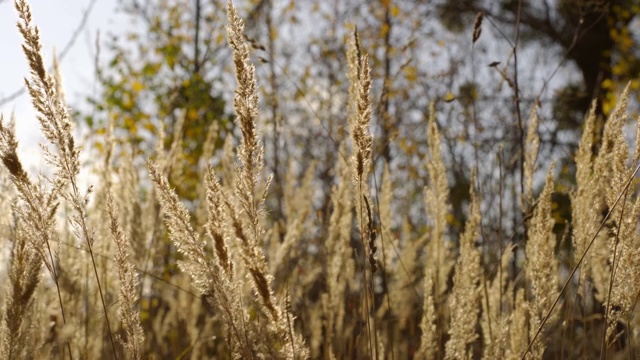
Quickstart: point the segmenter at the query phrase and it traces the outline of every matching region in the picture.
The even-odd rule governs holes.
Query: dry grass
[[[102,358],[383,359],[555,358],[634,357],[639,349],[636,301],[640,292],[640,259],[637,220],[640,215],[640,201],[634,181],[640,156],[640,138],[631,153],[623,131],[627,120],[628,87],[606,123],[598,153],[593,154],[595,111],[588,114],[576,158],[576,183],[572,193],[572,224],[566,235],[554,234],[554,167],[549,168],[543,189],[536,197],[534,183],[539,145],[537,107],[531,110],[523,167],[525,187],[517,200],[526,214],[527,243],[519,246],[504,240],[493,255],[483,232],[483,198],[472,175],[466,219],[453,219],[447,168],[434,103],[426,120],[428,152],[424,164],[424,205],[425,226],[416,226],[394,200],[394,192],[400,186],[389,163],[376,170],[371,89],[374,83],[368,57],[355,34],[348,44],[349,116],[350,142],[340,143],[330,191],[316,187],[317,163],[293,162],[282,186],[284,199],[282,218],[274,219],[269,212],[269,176],[261,143],[258,87],[241,19],[232,3],[228,3],[228,38],[237,81],[233,103],[240,145],[227,138],[221,151],[215,149],[218,126],[210,126],[203,163],[216,156],[219,166],[202,166],[198,204],[185,204],[171,185],[179,178],[180,138],[186,124],[184,115],[175,127],[172,144],[166,151],[162,133],[155,154],[148,154],[146,170],[151,180],[139,178],[132,155],[124,145],[115,159],[113,147],[107,148],[96,191],[79,189],[80,153],[61,91],[60,77],[50,75],[45,68],[38,29],[32,24],[31,11],[25,0],[15,0],[24,52],[31,69],[26,85],[46,140],[43,154],[54,171],[52,177],[34,176],[25,171],[17,154],[18,143],[12,125],[0,120],[1,179],[15,190],[0,193],[3,213],[12,215],[0,222],[0,239],[12,249],[7,278],[2,294],[0,358]],[[315,197],[322,191],[326,192],[326,222],[321,222]],[[453,220],[467,224],[458,238],[449,228]],[[569,250],[564,255],[557,244],[569,239]],[[298,164],[306,165],[298,178],[295,173]],[[373,180],[382,173],[382,184]]]

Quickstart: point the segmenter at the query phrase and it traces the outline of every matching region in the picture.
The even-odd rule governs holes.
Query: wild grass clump
[[[241,17],[229,1],[227,34],[236,81],[233,103],[237,140],[229,133],[221,150],[215,146],[220,131],[215,123],[209,129],[196,202],[185,202],[174,189],[180,176],[181,140],[189,124],[183,111],[169,134],[161,130],[155,152],[146,155],[146,168],[138,169],[133,149],[124,144],[109,143],[97,173],[97,184],[85,190],[80,187],[81,154],[57,76],[46,71],[40,38],[26,0],[15,1],[30,73],[25,83],[44,136],[43,155],[53,170],[50,176],[29,174],[18,155],[14,126],[0,118],[0,184],[11,184],[11,191],[1,191],[0,237],[11,252],[3,293],[0,320],[0,358],[139,359],[154,358],[317,359],[451,359],[636,357],[639,341],[636,304],[640,290],[640,261],[638,227],[640,204],[635,178],[640,167],[640,136],[631,151],[623,130],[628,121],[629,87],[603,127],[601,142],[596,142],[596,111],[586,115],[581,143],[575,156],[575,185],[571,190],[571,222],[558,234],[554,215],[556,184],[555,163],[543,171],[548,175],[539,190],[535,185],[540,144],[538,106],[531,109],[522,164],[522,191],[512,203],[524,213],[511,238],[493,238],[487,233],[486,198],[493,196],[476,179],[476,169],[471,172],[465,213],[457,220],[451,206],[451,189],[436,102],[425,116],[426,154],[416,178],[397,179],[393,165],[376,157],[374,80],[369,57],[354,31],[347,44],[348,120],[351,139],[336,143],[336,162],[325,176],[332,176],[330,189],[317,185],[318,162],[294,159],[282,185],[282,212],[269,212],[271,174],[261,135],[259,88]],[[403,180],[425,184],[421,195],[405,209],[394,198]],[[416,223],[410,214],[421,209],[424,221]],[[452,231],[452,222],[463,224],[460,234]]]

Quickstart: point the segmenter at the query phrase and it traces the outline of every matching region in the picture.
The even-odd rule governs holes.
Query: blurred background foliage
[[[597,112],[601,120],[610,112],[620,89],[630,81],[634,90],[640,87],[639,4],[632,0],[457,1],[393,0],[365,1],[289,1],[256,0],[239,2],[238,6],[245,11],[263,98],[263,131],[269,167],[275,178],[272,190],[274,218],[282,212],[281,189],[290,164],[294,162],[300,177],[308,160],[318,160],[318,176],[327,191],[319,197],[319,210],[326,208],[333,175],[328,171],[336,161],[338,144],[345,139],[347,120],[345,108],[347,90],[344,38],[357,26],[364,49],[372,55],[375,107],[375,167],[379,176],[383,161],[390,164],[395,180],[404,184],[398,205],[413,203],[424,185],[425,115],[429,102],[435,101],[446,140],[455,213],[462,216],[467,197],[469,169],[481,164],[479,182],[488,194],[496,181],[498,158],[502,155],[505,183],[517,188],[527,114],[535,102],[540,104],[543,168],[553,157],[563,164],[571,162],[584,114],[594,98],[597,102]],[[179,116],[185,115],[182,150],[187,161],[179,179],[173,180],[183,198],[195,200],[198,163],[209,125],[218,124],[218,149],[227,135],[233,132],[228,89],[232,81],[224,31],[224,2],[197,0],[121,0],[120,12],[131,20],[131,27],[98,42],[101,49],[96,62],[101,91],[90,100],[95,109],[83,119],[93,131],[105,133],[110,121],[114,123],[117,142],[133,144],[133,152],[150,153],[162,128],[166,131],[165,142],[167,147]],[[473,21],[480,12],[484,15],[481,38],[472,44]],[[566,181],[571,182],[572,167],[563,166]],[[491,200],[485,197],[485,207],[492,208]],[[460,231],[460,224],[452,224],[455,232]]]

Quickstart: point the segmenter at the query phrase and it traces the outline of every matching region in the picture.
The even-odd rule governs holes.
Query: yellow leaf
[[[615,94],[611,93],[608,93],[605,100],[603,101],[602,108],[603,113],[608,116],[611,112],[613,109],[615,105],[617,100]]]
[[[134,93],[137,93],[144,89],[144,84],[136,80],[135,80],[132,85],[132,89]]]
[[[155,125],[152,123],[145,123],[143,126],[145,129],[153,133],[155,133],[156,129],[155,130]]]
[[[404,70],[405,78],[409,81],[411,82],[415,82],[418,76],[418,72],[415,66],[406,66]]]
[[[386,37],[390,29],[389,24],[386,23],[382,25],[381,32],[381,37],[384,38]]]
[[[198,112],[197,110],[192,108],[193,109],[189,109],[187,113],[187,119],[192,120],[194,120],[198,118]]]
[[[131,134],[136,135],[138,132],[135,119],[131,116],[129,115],[125,115],[123,119],[123,124],[124,126]]]
[[[444,101],[446,102],[450,102],[454,101],[456,97],[455,96],[452,92],[448,92],[443,98]]]
[[[446,222],[449,224],[453,224],[457,221],[455,221],[455,217],[452,214],[448,213],[446,215]]]
[[[395,5],[394,5],[391,10],[391,14],[393,17],[397,17],[400,13],[400,9]]]
[[[215,41],[218,45],[224,42],[226,38],[225,37],[224,32],[219,32],[217,36],[216,37]]]
[[[123,108],[126,110],[130,110],[133,108],[134,104],[134,103],[130,94],[124,94],[122,101]]]

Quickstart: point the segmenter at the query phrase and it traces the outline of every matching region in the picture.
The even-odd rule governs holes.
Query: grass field
[[[428,154],[424,162],[427,186],[412,206],[423,210],[428,226],[415,227],[394,203],[394,184],[386,163],[380,180],[374,182],[371,77],[369,58],[354,35],[348,45],[346,72],[350,81],[348,116],[350,139],[338,147],[326,215],[317,216],[314,195],[325,190],[317,187],[314,162],[305,163],[302,177],[280,184],[284,206],[277,219],[268,207],[272,178],[264,165],[266,157],[257,124],[260,120],[258,89],[242,20],[229,2],[227,32],[236,78],[233,105],[240,144],[227,139],[223,149],[215,150],[216,128],[212,125],[203,156],[205,165],[215,155],[219,163],[201,167],[198,201],[186,204],[174,191],[172,179],[181,160],[178,135],[170,147],[159,146],[154,154],[145,154],[146,166],[142,169],[131,154],[107,141],[94,184],[86,190],[79,183],[81,146],[74,138],[70,117],[59,86],[59,75],[47,72],[38,33],[25,0],[15,0],[24,52],[30,67],[26,85],[46,141],[42,152],[52,170],[49,178],[26,172],[18,155],[13,120],[5,118],[0,122],[0,157],[4,165],[0,172],[0,242],[13,250],[2,294],[0,353],[1,359],[130,359],[238,358],[243,359],[452,359],[635,358],[639,347],[636,303],[640,295],[640,238],[637,233],[640,204],[635,181],[640,154],[639,137],[630,149],[623,129],[630,121],[627,110],[629,89],[625,90],[598,137],[594,110],[585,117],[582,139],[575,157],[575,186],[571,191],[571,222],[563,235],[554,232],[553,202],[555,165],[541,171],[548,173],[543,190],[534,195],[533,182],[539,145],[536,108],[529,113],[521,199],[523,239],[486,239],[483,229],[482,197],[497,195],[479,193],[472,174],[468,208],[459,237],[449,230],[452,219],[450,188],[435,105],[427,120]],[[486,242],[498,243],[490,255]],[[175,127],[180,133],[185,120]]]

